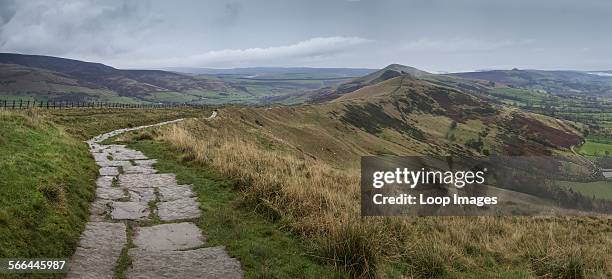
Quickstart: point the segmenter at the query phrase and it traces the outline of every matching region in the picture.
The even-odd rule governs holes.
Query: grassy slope
[[[38,68],[27,67],[13,64],[0,64],[0,100],[11,100],[16,99],[44,101],[49,100],[53,100],[59,98],[65,100],[71,98],[71,96],[79,96],[78,100],[114,102],[138,103],[142,101],[127,97],[120,97],[116,92],[88,83],[84,83],[75,78],[55,72]]]
[[[456,121],[460,116],[449,116],[439,112],[442,108],[424,94],[410,91],[415,86],[400,85],[400,79],[391,79],[374,86],[370,86],[344,96],[330,103],[318,105],[285,107],[277,106],[264,109],[254,108],[230,108],[222,110],[218,126],[231,130],[242,137],[264,138],[271,141],[289,145],[291,150],[297,150],[305,156],[329,161],[340,167],[358,167],[359,157],[365,154],[387,154],[412,155],[433,153],[442,154],[450,152],[467,153],[481,153],[474,148],[467,147],[467,143],[482,139],[483,145],[482,149],[494,153],[502,153],[509,147],[503,144],[510,142],[504,137],[523,133],[512,126],[514,115],[536,119],[543,125],[574,132],[572,127],[555,121],[548,117],[525,113],[510,109],[496,109],[494,115],[473,113]],[[409,98],[417,99],[418,96],[424,104],[431,104],[436,111],[419,111],[419,107],[409,106]],[[405,95],[396,100],[389,98],[389,93]],[[473,106],[465,109],[459,113],[468,114]],[[518,138],[514,141],[519,144],[524,141]],[[371,98],[364,102],[364,96]],[[535,137],[537,133],[530,133]]]
[[[78,239],[88,217],[88,206],[94,195],[94,188],[97,169],[83,141],[104,132],[120,128],[156,123],[162,121],[197,115],[209,115],[210,110],[180,109],[159,109],[155,110],[135,109],[72,109],[70,110],[26,110],[19,112],[0,111],[0,257],[69,257],[78,243]]]
[[[97,170],[84,143],[71,137],[60,129],[39,117],[7,112],[0,112],[0,222],[0,258],[9,257],[54,257],[65,258],[71,255],[87,219],[88,205],[94,196],[94,186]]]
[[[241,204],[238,193],[234,191],[235,185],[231,182],[215,173],[208,168],[189,162],[165,145],[158,142],[148,140],[133,142],[130,147],[142,151],[151,158],[156,158],[159,162],[154,166],[161,172],[171,172],[176,174],[180,184],[191,184],[199,197],[203,214],[198,221],[198,225],[202,228],[207,239],[207,246],[224,245],[231,255],[238,258],[246,272],[246,278],[341,278],[345,276],[340,273],[334,272],[331,267],[318,264],[306,253],[307,249],[303,243],[289,233],[281,229],[280,224],[274,223]]]
[[[472,218],[468,217],[432,218],[360,218],[358,210],[358,173],[332,167],[333,159],[321,156],[314,160],[294,147],[304,148],[304,138],[299,143],[275,130],[272,139],[268,133],[258,136],[246,136],[259,130],[272,129],[254,110],[249,110],[251,118],[257,118],[264,126],[248,131],[229,128],[230,119],[239,119],[247,116],[242,114],[226,115],[223,109],[219,118],[212,121],[190,121],[162,130],[161,138],[169,142],[188,159],[212,167],[224,174],[240,181],[243,197],[251,202],[251,207],[277,216],[281,223],[287,224],[287,229],[298,232],[315,247],[316,256],[336,265],[355,276],[387,276],[393,278],[405,276],[421,278],[441,277],[446,278],[528,278],[540,276],[574,278],[589,276],[595,278],[609,276],[612,270],[608,251],[612,248],[610,234],[610,220],[603,218]],[[262,109],[265,116],[270,110]]]
[[[612,181],[606,181],[584,182],[577,182],[563,181],[561,186],[568,187],[577,192],[579,192],[588,197],[596,197],[601,199],[605,199],[612,200]]]
[[[205,232],[210,245],[225,245],[233,256],[238,257],[243,265],[249,278],[286,278],[290,277],[311,278],[340,278],[345,276],[332,270],[332,268],[315,262],[305,252],[304,244],[290,234],[280,228],[280,224],[274,223],[242,206],[238,202],[237,194],[233,189],[233,184],[212,172],[184,161],[173,152],[168,151],[164,146],[148,141],[136,143],[134,147],[142,150],[151,157],[160,159],[157,167],[163,172],[172,172],[177,174],[181,183],[192,184],[200,197],[204,213],[199,223]],[[87,109],[84,110],[43,111],[41,116],[62,126],[74,136],[83,140],[104,132],[119,128],[149,124],[181,117],[208,117],[210,110],[125,110]],[[81,220],[85,220],[87,215],[83,215]]]
[[[584,155],[593,156],[603,156],[607,154],[608,154],[612,155],[612,141],[608,142],[601,142],[592,140],[588,138],[587,137],[585,144],[584,144],[579,148],[578,152]]]
[[[68,133],[77,138],[85,140],[100,134],[117,129],[129,127],[133,127],[181,118],[186,118],[196,116],[206,116],[210,115],[210,109],[175,108],[171,109],[115,109],[101,108],[99,109],[76,109],[54,110],[43,110],[41,113],[51,121],[65,128]]]
[[[491,224],[483,224],[491,230],[508,230],[507,233],[488,235],[489,238],[493,237],[495,241],[482,241],[475,246],[469,238],[473,231],[478,230],[479,226],[473,226],[470,220],[433,222],[429,221],[420,222],[409,234],[409,238],[417,242],[421,239],[428,241],[420,246],[424,252],[408,250],[406,256],[415,256],[414,260],[408,261],[412,265],[421,265],[425,268],[431,268],[440,275],[463,269],[474,269],[471,274],[483,272],[499,272],[506,270],[515,277],[521,277],[519,273],[508,270],[507,261],[519,261],[522,270],[525,262],[516,257],[538,260],[531,265],[540,264],[544,267],[531,267],[535,269],[542,268],[545,273],[560,264],[560,269],[572,269],[564,265],[572,262],[566,261],[567,257],[588,253],[591,241],[601,240],[601,225],[586,226],[575,233],[563,229],[569,227],[576,228],[577,224],[572,221],[549,224],[537,223],[537,228],[554,233],[555,237],[547,240],[540,235],[522,236],[531,232],[523,228],[536,227],[526,220],[518,222],[514,221]],[[217,210],[217,216],[205,214],[208,218],[202,225],[210,236],[210,244],[225,243],[232,253],[250,266],[246,266],[253,276],[277,272],[289,272],[281,274],[293,275],[296,267],[302,265],[310,265],[309,260],[303,257],[304,246],[293,239],[283,237],[283,232],[277,228],[282,224],[268,222],[236,205],[228,209],[223,207],[223,202],[232,200],[235,195],[229,188],[218,188],[219,184],[209,182],[219,180],[206,171],[189,163],[177,163],[174,153],[170,154],[158,146],[150,149],[153,155],[168,159],[166,166],[159,164],[163,169],[175,171],[184,182],[202,185],[196,188],[201,195],[214,195],[214,191],[228,191],[221,194],[218,200],[219,204],[214,206],[214,200],[203,208],[211,207],[211,213]],[[84,111],[75,110],[50,112],[49,118],[62,125],[66,125],[75,136],[84,139],[102,132],[131,125],[137,125],[176,118],[180,115],[208,115],[208,112],[180,112],[168,110],[168,113],[146,112],[139,110],[116,111],[94,110]],[[291,108],[281,108],[289,114],[275,117],[275,113],[254,117],[253,111],[242,111],[252,122],[257,119],[264,124],[263,128],[256,125],[250,127],[258,136],[254,137],[268,152],[271,145],[278,146],[278,138],[270,138],[270,134],[265,131],[271,123],[279,121],[283,118],[293,120],[286,125],[287,133],[279,136],[288,143],[294,142],[294,137],[302,137],[302,140],[309,140],[298,131],[316,132],[320,129],[301,120],[284,117],[293,115]],[[527,242],[531,245],[549,245],[557,242],[574,243],[576,235],[590,238],[583,240],[583,245],[571,245],[571,250],[566,253],[551,247],[544,247],[541,254],[532,254],[540,250],[529,249],[529,254],[510,250],[508,255],[495,254],[496,245],[517,245],[507,239],[511,234],[514,239],[518,233],[519,238],[528,238]],[[352,132],[361,134],[359,139],[353,142],[354,146],[345,146],[338,150],[329,151],[319,148],[317,155],[329,162],[335,155],[332,151],[353,150],[366,143],[360,139],[368,140],[374,148],[377,139],[356,131]],[[266,262],[265,258],[279,251],[293,251],[291,255],[298,255],[294,263],[279,263],[278,259]],[[323,125],[325,130],[331,131],[340,130],[333,133],[329,138],[341,140],[346,131],[342,127]],[[589,257],[581,261],[585,266],[577,268],[594,268],[594,272],[609,271],[609,267],[592,267],[598,263]],[[315,122],[327,120],[318,113],[305,113],[304,117]],[[544,257],[548,252],[561,253],[559,263]],[[492,263],[484,269],[471,261],[488,261]],[[436,236],[428,237],[422,234],[424,231],[431,232],[432,227],[437,228]],[[300,140],[297,146],[283,146],[282,150],[291,150],[303,147]],[[236,222],[221,222],[228,215],[238,218]],[[464,228],[462,232],[454,233],[445,227],[455,227]],[[399,150],[407,150],[408,146],[388,145]],[[312,267],[323,274],[330,274],[323,269]],[[460,257],[457,264],[449,265],[451,261],[456,261],[455,257]],[[473,255],[473,249],[486,249]],[[441,245],[445,250],[434,253],[438,249],[443,249],[435,245]],[[144,143],[140,148],[146,151],[148,147]],[[459,243],[449,245],[451,241],[456,242],[459,236]],[[461,245],[466,245],[465,252],[461,249]],[[247,220],[256,220],[254,225]],[[349,157],[358,156],[352,153]],[[207,228],[207,224],[215,224]],[[467,253],[467,259],[462,254]],[[442,238],[441,242],[435,238]],[[301,125],[295,126],[298,121]]]

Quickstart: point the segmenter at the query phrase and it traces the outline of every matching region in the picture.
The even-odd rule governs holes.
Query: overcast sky
[[[475,1],[445,0],[330,0],[158,1],[96,1],[0,0],[0,52],[11,52],[50,55],[104,63],[119,68],[204,67],[221,68],[263,66],[350,67],[380,68],[394,62],[437,72],[483,69],[514,68],[612,70],[612,1],[526,0],[501,1],[489,0]]]

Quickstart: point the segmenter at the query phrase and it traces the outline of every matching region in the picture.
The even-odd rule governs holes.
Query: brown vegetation
[[[531,138],[536,141],[540,141],[553,146],[567,147],[580,144],[582,139],[574,133],[559,129],[554,128],[543,123],[535,119],[530,119],[517,114],[513,116],[512,120],[509,124],[511,129],[520,130],[525,130],[525,133]]]
[[[549,278],[612,277],[612,255],[611,220],[596,218],[522,218],[462,217],[410,218],[361,218],[359,214],[359,174],[355,168],[340,170],[323,160],[315,160],[301,154],[288,143],[267,137],[267,145],[252,137],[245,137],[244,131],[218,126],[199,120],[190,120],[183,124],[163,129],[158,137],[169,143],[184,155],[185,159],[209,166],[238,182],[246,205],[286,225],[288,229],[313,243],[313,256],[348,272],[355,277],[377,277],[400,272],[409,277],[433,277],[455,272],[463,274],[529,274]]]

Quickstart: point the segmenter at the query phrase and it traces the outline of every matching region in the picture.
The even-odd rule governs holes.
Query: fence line
[[[65,101],[61,102],[51,101],[19,100],[0,100],[0,109],[26,109],[30,108],[51,109],[89,108],[124,108],[122,109],[141,108],[157,109],[160,108],[201,108],[207,105],[195,104],[174,103],[152,104],[130,104],[120,103],[98,102],[71,102]]]

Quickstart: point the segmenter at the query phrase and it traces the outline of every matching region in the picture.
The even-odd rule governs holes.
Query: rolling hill
[[[25,99],[86,102],[95,101],[125,103],[186,103],[209,104],[239,103],[246,104],[262,104],[276,102],[290,104],[303,102],[306,96],[304,92],[335,85],[345,82],[355,77],[375,71],[370,69],[325,68],[248,68],[226,69],[186,68],[167,68],[171,71],[153,70],[126,70],[118,69],[102,64],[55,57],[6,53],[0,53],[0,95],[4,99]]]
[[[333,86],[325,87],[310,93],[308,98],[310,102],[318,103],[331,100],[369,85],[372,85],[382,81],[406,74],[416,77],[423,77],[431,74],[412,67],[396,64],[392,64],[382,69],[374,72],[367,75],[350,80],[350,81]]]
[[[233,86],[213,77],[195,77],[171,72],[151,70],[122,70],[101,64],[61,58],[45,56],[0,53],[0,66],[2,70],[0,78],[0,94],[5,96],[22,97],[29,97],[61,101],[90,101],[131,102],[197,102],[234,95],[246,96],[250,93],[241,88]]]
[[[374,271],[356,269],[365,260],[378,263],[378,269],[391,273],[397,265],[401,275],[430,278],[433,265],[439,274],[459,272],[458,278],[471,278],[490,271],[490,278],[515,269],[529,272],[507,276],[521,278],[533,271],[548,275],[547,270],[532,264],[550,258],[551,250],[541,252],[541,247],[562,247],[555,244],[563,243],[562,251],[595,247],[590,253],[600,253],[600,246],[591,246],[571,239],[571,232],[588,235],[585,225],[575,226],[575,219],[567,218],[536,219],[515,217],[471,218],[364,218],[360,216],[360,157],[370,155],[407,155],[477,157],[489,154],[504,155],[563,155],[571,175],[586,179],[592,170],[568,148],[581,141],[583,136],[578,125],[499,104],[469,92],[457,89],[471,84],[459,78],[446,78],[442,81],[415,78],[412,74],[403,73],[393,77],[381,79],[327,101],[295,106],[237,107],[222,107],[213,120],[191,119],[160,132],[157,138],[169,144],[186,161],[211,167],[229,177],[236,179],[248,205],[266,216],[271,216],[318,248],[312,253],[355,274]],[[529,186],[525,193],[495,186],[496,195],[503,196],[514,212],[546,212],[552,204],[558,204],[550,189],[542,185],[524,184]],[[560,195],[591,203],[593,199],[558,187]],[[582,261],[596,277],[598,272],[609,274],[610,269],[588,261]],[[455,270],[457,261],[465,264],[488,262],[492,265]],[[501,247],[522,247],[510,253],[491,254],[490,250],[503,251]],[[551,226],[557,226],[553,235],[568,238],[563,240],[550,239]],[[390,260],[374,261],[370,259],[379,254]],[[386,267],[384,262],[392,262],[394,267]],[[484,240],[475,243],[474,236]]]
[[[353,161],[365,154],[460,154],[473,156],[490,154],[535,155],[550,154],[556,150],[566,150],[573,145],[579,145],[582,140],[582,126],[537,114],[530,113],[505,105],[492,97],[491,93],[495,88],[490,82],[447,75],[437,75],[399,64],[392,64],[380,70],[344,83],[304,93],[310,105],[293,107],[273,106],[264,110],[255,108],[242,108],[230,113],[245,119],[254,118],[248,115],[264,117],[255,119],[257,124],[270,129],[288,129],[281,134],[294,139],[305,153],[326,157],[333,155],[331,161],[342,162]]]
[[[124,102],[129,103],[136,100],[128,97],[122,97],[116,92],[110,89],[97,84],[81,80],[73,76],[49,70],[24,66],[15,64],[0,64],[0,98],[14,97],[15,98],[24,98],[33,97],[39,100],[73,101],[102,100],[114,102]]]
[[[328,79],[337,78],[351,78],[363,76],[371,73],[377,71],[377,69],[354,68],[319,68],[297,67],[260,67],[240,68],[224,69],[202,68],[178,67],[162,68],[163,70],[196,75],[211,75],[220,77],[225,76],[230,76],[246,78],[261,79],[320,79],[324,78]]]
[[[474,93],[479,87],[476,83],[474,91],[457,89],[471,84],[467,80],[443,77],[444,83],[456,82],[455,86],[437,84],[424,76],[422,80],[407,72],[397,76],[382,80],[342,95],[334,99],[313,104],[297,106],[271,106],[263,108],[248,107],[226,108],[221,111],[223,125],[216,128],[228,129],[228,138],[254,138],[269,148],[294,152],[307,159],[325,162],[342,169],[359,168],[360,156],[373,155],[428,155],[437,156],[450,155],[466,158],[493,155],[526,156],[563,156],[563,164],[567,164],[571,179],[595,181],[590,164],[584,164],[584,160],[569,149],[573,146],[579,146],[584,142],[583,125],[525,111],[496,102]]]
[[[350,68],[318,68],[296,67],[255,67],[251,68],[218,69],[200,68],[166,68],[169,70],[199,76],[203,75],[208,76],[214,76],[219,79],[249,91],[262,104],[278,103],[287,104],[295,104],[305,102],[314,90],[331,87],[348,82],[356,78],[373,73],[378,70],[372,69]]]
[[[463,78],[476,79],[488,81],[492,83],[500,83],[512,87],[530,89],[560,95],[603,97],[612,97],[612,76],[591,73],[578,71],[554,71],[532,70],[524,70],[514,69],[512,70],[497,70],[476,72],[454,73],[449,75]]]

